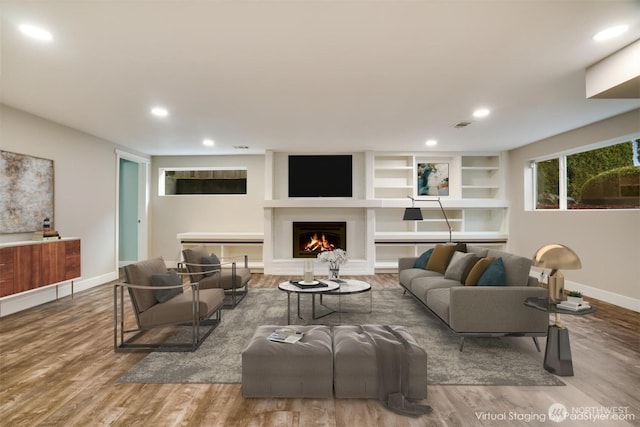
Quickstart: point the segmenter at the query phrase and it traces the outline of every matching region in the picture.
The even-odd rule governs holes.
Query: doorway
[[[116,256],[118,268],[131,263],[146,259],[148,250],[147,245],[148,185],[149,181],[148,176],[149,160],[120,151],[116,151],[117,157],[118,180],[117,191],[117,221]]]

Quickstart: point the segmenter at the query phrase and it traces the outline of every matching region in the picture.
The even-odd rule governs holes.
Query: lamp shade
[[[537,250],[533,257],[533,265],[541,268],[558,269],[581,269],[581,262],[577,254],[572,249],[560,244],[550,244],[544,246]]]
[[[412,207],[410,208],[406,208],[404,213],[403,220],[410,220],[419,221],[423,220],[423,217],[420,208]]]

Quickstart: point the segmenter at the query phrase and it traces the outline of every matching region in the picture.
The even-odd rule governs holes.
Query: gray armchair
[[[224,291],[220,289],[202,289],[197,281],[191,280],[188,285],[184,285],[181,275],[172,271],[168,271],[163,258],[156,258],[129,265],[124,267],[126,283],[116,283],[114,287],[114,348],[115,352],[148,350],[167,351],[195,351],[200,345],[218,325],[221,319],[221,311],[224,301]],[[167,342],[154,343],[142,339],[143,335],[152,328],[186,325],[191,327],[191,337],[190,342],[171,343]],[[124,299],[125,289],[128,291],[137,325],[136,329],[126,329],[125,324],[125,304]],[[201,334],[201,326],[205,327]]]
[[[182,251],[184,262],[182,263],[190,274],[194,275],[193,279],[199,282],[201,289],[206,289],[219,288],[224,290],[226,295],[224,307],[233,308],[248,294],[248,283],[251,277],[251,272],[248,266],[248,258],[245,254],[243,257],[220,259],[214,254],[210,254],[207,250],[205,245],[200,245],[193,248],[186,249]],[[241,267],[237,265],[238,258],[242,261]]]

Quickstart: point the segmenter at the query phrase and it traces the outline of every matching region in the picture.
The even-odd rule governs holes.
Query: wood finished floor
[[[112,285],[104,285],[81,293],[0,319],[0,426],[350,426],[423,426],[600,425],[623,426],[640,425],[640,314],[597,301],[599,312],[588,316],[563,316],[563,323],[570,330],[575,376],[561,378],[568,384],[563,387],[465,386],[429,386],[427,401],[433,408],[432,414],[418,418],[400,416],[386,410],[376,400],[328,399],[242,399],[240,384],[187,385],[155,384],[117,384],[119,378],[146,355],[138,353],[113,353],[113,290]],[[588,407],[623,408],[635,417],[635,421],[588,422],[568,421],[557,424],[548,420],[547,409],[554,403],[562,403],[567,409]],[[352,276],[372,283],[373,288],[397,287],[397,275],[380,274],[373,276]],[[288,277],[253,275],[251,287],[274,288]],[[529,338],[503,338],[511,341],[542,363],[543,353],[537,353]],[[494,419],[503,416],[508,420]]]

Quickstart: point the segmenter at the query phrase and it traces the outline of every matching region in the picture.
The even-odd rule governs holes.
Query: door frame
[[[148,237],[149,233],[148,229],[149,225],[150,173],[150,159],[120,150],[116,149],[116,205],[115,256],[116,270],[120,268],[119,252],[120,208],[120,160],[124,159],[138,164],[138,219],[139,223],[138,232],[138,260],[143,260],[148,258]]]

